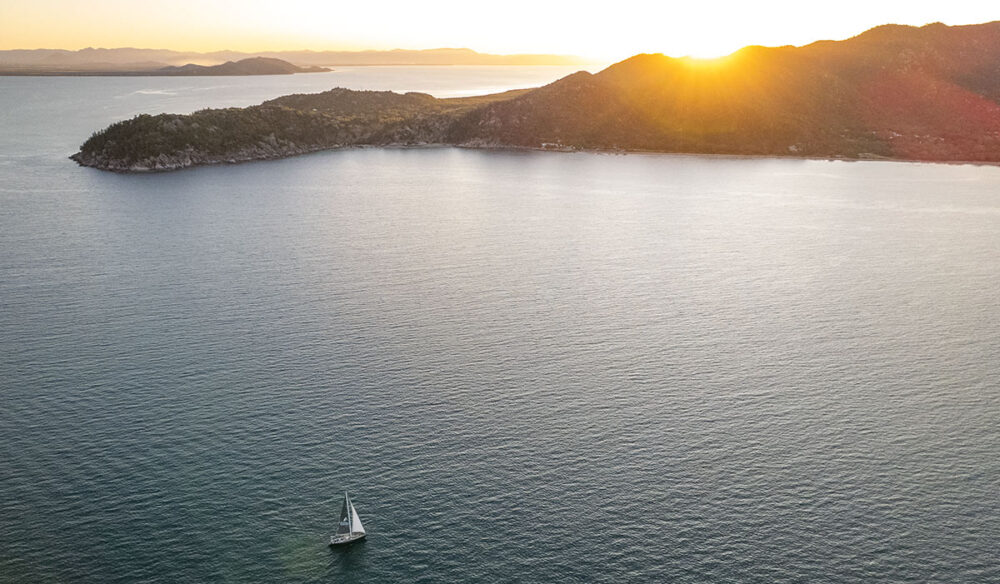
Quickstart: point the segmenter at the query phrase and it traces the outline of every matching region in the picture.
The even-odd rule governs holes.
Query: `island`
[[[673,58],[658,54],[637,55],[594,74],[580,71],[543,87],[470,98],[438,99],[426,94],[335,89],[318,94],[285,96],[248,108],[208,109],[185,115],[140,115],[94,133],[71,158],[83,166],[119,172],[164,171],[200,165],[278,158],[326,149],[356,146],[409,146],[448,145],[483,148],[637,151],[739,155],[942,161],[1000,162],[1000,30],[1000,21],[981,25],[949,26],[939,23],[918,27],[885,24],[845,41],[823,41],[800,47],[747,47],[722,59]]]
[[[232,76],[255,75],[273,75],[322,72],[330,72],[328,68],[316,66],[301,67],[280,59],[260,57],[254,57],[235,61],[228,61],[219,65],[205,66],[191,63],[181,66],[169,66],[149,71],[131,72],[132,75],[192,76]]]

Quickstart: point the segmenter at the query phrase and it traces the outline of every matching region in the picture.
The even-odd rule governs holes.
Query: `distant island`
[[[300,67],[415,65],[465,65],[474,66],[497,65],[546,65],[577,66],[587,64],[583,58],[561,55],[528,54],[502,55],[486,54],[463,48],[450,48],[419,50],[357,51],[269,51],[253,53],[230,51],[220,51],[208,53],[186,52],[158,49],[114,48],[88,48],[75,51],[54,49],[0,50],[0,75],[106,75],[129,74],[148,75],[168,67],[213,66],[255,58],[274,59],[288,62]]]
[[[672,58],[657,54],[637,55],[594,74],[578,72],[543,87],[472,98],[438,99],[428,95],[336,89],[319,94],[286,96],[246,108],[204,110],[188,115],[141,115],[96,132],[72,158],[81,165],[121,172],[172,170],[197,165],[277,158],[318,150],[359,145],[453,145],[470,147],[610,150],[863,159],[1000,162],[1000,21],[986,24],[950,27],[939,23],[920,27],[885,25],[844,41],[823,41],[802,47],[748,47],[720,60]]]
[[[301,67],[280,59],[260,57],[255,57],[234,61],[230,61],[217,65],[208,66],[191,63],[180,66],[168,66],[146,69],[94,69],[70,71],[40,71],[12,73],[16,75],[69,76],[237,76],[260,75],[284,75],[300,73],[328,72],[332,69],[317,66]]]

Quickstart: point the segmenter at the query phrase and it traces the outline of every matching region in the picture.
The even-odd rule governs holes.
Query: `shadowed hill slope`
[[[937,24],[919,28],[899,26],[879,27],[847,41],[817,43],[804,47],[747,47],[723,59],[708,61],[652,55],[637,55],[590,77],[580,73],[514,101],[491,105],[464,122],[456,134],[457,141],[523,145],[551,142],[586,148],[615,148],[739,154],[789,154],[853,157],[867,155],[934,160],[1000,160],[1000,22],[974,26],[952,27]]]

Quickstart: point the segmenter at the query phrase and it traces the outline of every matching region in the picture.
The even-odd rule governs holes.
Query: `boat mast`
[[[348,493],[345,490],[345,498],[348,514],[348,522],[349,528],[348,535],[353,534],[353,520],[352,505],[351,505]]]

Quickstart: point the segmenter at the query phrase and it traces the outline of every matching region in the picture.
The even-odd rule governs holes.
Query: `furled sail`
[[[352,504],[350,505],[352,517],[352,531],[355,533],[365,533],[365,530],[358,515],[356,510]]]

